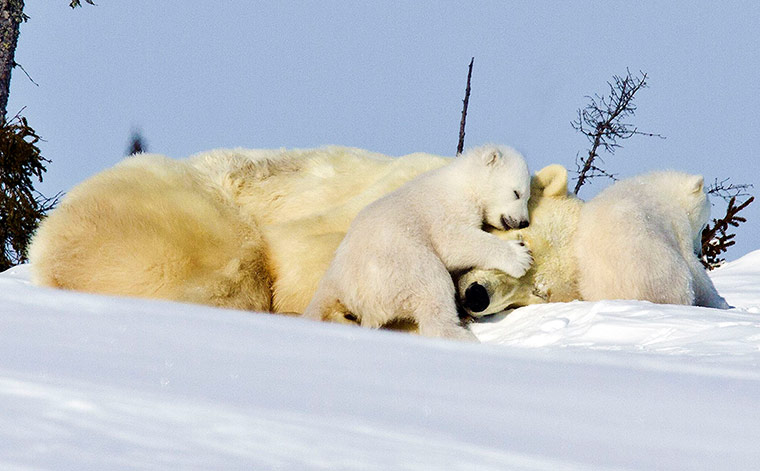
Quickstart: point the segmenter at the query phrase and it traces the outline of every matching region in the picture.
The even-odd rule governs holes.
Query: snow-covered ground
[[[760,250],[711,273],[716,287],[737,308],[728,311],[624,301],[580,302],[526,307],[472,326],[483,344],[459,343],[404,334],[309,322],[301,319],[165,302],[127,299],[45,289],[29,285],[26,265],[0,274],[0,470],[236,469],[255,470],[419,470],[758,469],[760,465]]]

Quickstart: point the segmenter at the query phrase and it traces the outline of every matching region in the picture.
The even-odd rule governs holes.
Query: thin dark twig
[[[748,189],[753,188],[753,184],[738,184],[728,183],[731,178],[726,178],[720,181],[716,177],[714,181],[707,189],[707,194],[719,196],[719,197],[728,202],[732,198],[749,196]]]
[[[465,129],[467,112],[469,101],[470,94],[471,90],[471,78],[473,65],[474,61],[474,57],[472,57],[469,67],[466,86],[465,95],[463,102],[462,116],[461,118],[459,136],[457,151],[457,155],[459,155],[463,152],[464,146]]]
[[[71,0],[70,3],[70,7],[73,8],[77,7],[81,7],[81,0]],[[85,0],[85,2],[91,5],[95,5],[94,1],[92,0]]]
[[[25,69],[22,65],[14,61],[13,63],[13,67],[19,67],[27,77],[34,85],[39,87],[39,84],[33,80],[33,79],[30,75]]]

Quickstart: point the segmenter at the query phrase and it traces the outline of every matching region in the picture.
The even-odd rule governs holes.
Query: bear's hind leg
[[[355,325],[360,325],[360,317],[347,308],[338,295],[334,284],[325,279],[323,279],[313,298],[303,312],[302,317],[313,320]]]
[[[716,308],[721,309],[728,309],[731,307],[727,302],[717,291],[712,281],[699,261],[695,258],[690,258],[687,262],[693,278],[694,300],[694,305],[699,306]]]

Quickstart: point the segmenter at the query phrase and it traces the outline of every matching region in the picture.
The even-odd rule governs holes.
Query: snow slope
[[[0,469],[92,469],[417,470],[758,469],[760,452],[760,250],[711,273],[717,288],[736,309],[727,311],[626,301],[580,302],[526,307],[472,326],[484,344],[468,344],[305,321],[300,319],[165,302],[109,297],[39,288],[29,284],[26,265],[0,275]]]

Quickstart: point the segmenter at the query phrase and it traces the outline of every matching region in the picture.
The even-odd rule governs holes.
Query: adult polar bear
[[[32,242],[29,254],[35,281],[43,285],[90,292],[176,300],[258,311],[303,312],[352,219],[363,207],[421,173],[445,165],[450,159],[428,154],[415,154],[394,158],[353,148],[328,147],[308,150],[219,150],[202,153],[185,160],[174,160],[158,155],[138,155],[98,174],[72,189],[53,212],[42,222]]]

